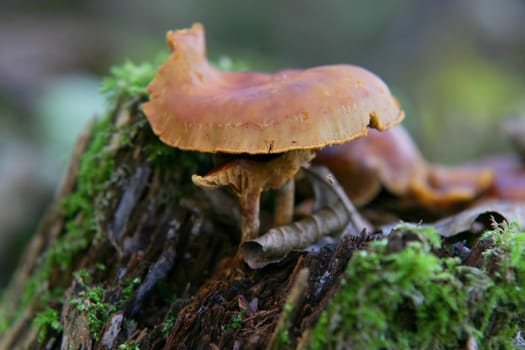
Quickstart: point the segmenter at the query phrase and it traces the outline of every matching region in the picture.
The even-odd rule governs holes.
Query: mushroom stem
[[[199,187],[210,189],[226,186],[239,197],[241,220],[242,242],[258,237],[260,223],[259,216],[261,191],[280,188],[288,182],[291,182],[284,191],[288,193],[284,196],[288,199],[282,200],[283,204],[279,204],[279,212],[288,213],[286,220],[290,220],[293,209],[293,197],[294,193],[293,178],[301,166],[308,163],[314,156],[313,150],[298,150],[285,153],[269,161],[260,161],[252,159],[234,159],[214,169],[204,176],[192,175],[192,181]],[[281,217],[277,222],[284,222]]]
[[[241,218],[241,232],[242,230],[241,244],[245,241],[250,240],[257,238],[259,234],[260,220],[259,216],[260,206],[260,199],[261,193],[260,189],[254,188],[253,187],[252,191],[246,192],[242,194],[239,198],[239,203]]]
[[[294,209],[295,184],[295,180],[292,178],[285,183],[281,188],[277,189],[276,194],[275,200],[274,217],[274,221],[273,226],[276,227],[288,225],[292,222]]]

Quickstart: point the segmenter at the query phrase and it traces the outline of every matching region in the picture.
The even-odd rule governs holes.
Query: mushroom
[[[349,65],[322,66],[303,70],[285,70],[272,74],[253,72],[222,72],[211,66],[206,59],[203,25],[196,23],[190,29],[168,32],[167,38],[171,56],[159,69],[148,89],[150,101],[143,105],[143,109],[155,133],[167,144],[182,149],[226,155],[227,161],[204,176],[193,175],[192,180],[196,185],[206,188],[228,186],[240,199],[242,241],[256,238],[259,233],[259,204],[261,192],[270,189],[285,188],[275,221],[280,225],[289,222],[293,207],[293,178],[301,166],[308,164],[314,155],[314,150],[330,145],[343,143],[366,135],[369,126],[383,131],[400,122],[405,115],[383,81],[365,69]]]
[[[500,154],[490,156],[484,159],[478,160],[469,165],[479,169],[489,169],[493,174],[494,179],[490,187],[481,199],[483,201],[495,200],[514,201],[525,201],[525,165],[519,156],[511,154]]]
[[[422,156],[406,130],[401,126],[396,126],[385,132],[381,133],[371,129],[368,136],[347,144],[333,146],[325,148],[317,152],[315,163],[327,166],[339,181],[354,204],[360,206],[365,205],[378,195],[383,187],[398,195],[406,195],[410,190],[412,181],[425,177],[426,171],[426,166]]]
[[[426,162],[409,134],[402,126],[398,125],[383,133],[371,130],[368,136],[350,143],[326,148],[317,152],[315,162],[327,166],[338,179],[349,196],[356,205],[364,206],[375,198],[382,188],[397,196],[412,199],[418,204],[430,209],[444,209],[473,200],[491,186],[493,176],[488,167],[476,167],[470,166],[452,167],[430,164]]]

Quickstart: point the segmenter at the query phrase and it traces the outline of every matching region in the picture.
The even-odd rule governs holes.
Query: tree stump
[[[5,318],[10,322],[0,344],[2,349],[29,348],[95,349],[132,348],[149,349],[274,348],[282,341],[292,345],[291,339],[278,339],[273,333],[287,331],[295,337],[314,323],[326,294],[344,268],[354,246],[360,243],[349,239],[311,254],[294,254],[280,264],[253,271],[235,257],[240,236],[235,216],[235,200],[223,193],[222,205],[214,206],[200,189],[191,184],[191,174],[207,165],[207,156],[166,147],[156,139],[140,110],[140,101],[120,101],[114,111],[104,119],[93,123],[79,139],[68,171],[56,198],[29,247],[11,285],[4,295]],[[275,329],[293,286],[300,297],[293,320],[281,321],[280,329]],[[312,288],[322,274],[326,282],[306,301],[307,289]],[[299,287],[295,282],[301,270],[303,278]]]
[[[250,269],[236,255],[240,238],[238,205],[235,198],[220,189],[213,196],[191,184],[191,174],[204,172],[212,166],[207,155],[177,150],[163,145],[152,132],[140,108],[145,97],[120,97],[107,117],[93,123],[79,139],[61,187],[22,259],[10,285],[3,293],[0,305],[0,349],[230,349],[411,348],[474,348],[480,342],[490,348],[507,348],[523,342],[519,330],[523,328],[525,258],[525,234],[511,227],[501,238],[484,235],[469,248],[461,244],[462,253],[472,251],[472,261],[467,257],[461,265],[449,245],[435,251],[440,239],[436,234],[431,245],[423,233],[393,234],[388,243],[370,244],[375,235],[361,236],[359,232],[347,232],[337,241],[310,252],[291,252],[284,260],[257,270]],[[262,216],[271,214],[269,201],[262,201]]]

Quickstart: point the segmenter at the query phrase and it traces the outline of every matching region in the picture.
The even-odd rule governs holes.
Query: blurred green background
[[[411,132],[426,158],[432,161],[453,164],[510,148],[500,131],[500,121],[507,117],[525,114],[525,0],[492,1],[488,0],[408,0],[388,1],[370,0],[236,1],[230,0],[156,1],[122,0],[46,1],[18,0],[0,5],[0,286],[4,285],[26,239],[32,233],[62,174],[76,135],[93,115],[104,111],[105,102],[99,91],[99,83],[111,65],[130,59],[136,62],[153,59],[165,46],[165,31],[190,26],[194,21],[202,22],[206,28],[209,56],[215,59],[224,55],[243,61],[253,69],[270,71],[278,69],[340,63],[351,63],[366,67],[384,79],[401,102],[407,114],[405,125]]]

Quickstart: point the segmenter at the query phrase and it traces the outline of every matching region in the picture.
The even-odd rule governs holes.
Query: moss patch
[[[160,64],[166,60],[168,53],[164,52],[158,54],[156,59],[151,62],[145,62],[136,64],[128,60],[121,65],[112,67],[109,75],[104,81],[101,88],[102,92],[106,94],[110,102],[114,103],[119,100],[131,99],[136,97],[147,98],[147,86],[154,77]]]
[[[59,311],[55,309],[50,307],[46,307],[45,309],[37,314],[33,322],[33,326],[38,329],[38,341],[43,342],[46,337],[49,330],[53,330],[57,332],[62,331],[63,327],[60,321],[60,315]]]
[[[310,344],[311,349],[365,348],[370,349],[453,349],[465,347],[466,343],[474,341],[483,348],[515,349],[514,339],[519,329],[523,329],[525,317],[525,254],[525,233],[519,232],[517,224],[487,233],[482,239],[494,241],[493,248],[485,252],[486,264],[482,269],[462,266],[457,258],[439,258],[432,253],[428,242],[436,239],[408,242],[402,251],[389,252],[387,240],[375,241],[368,250],[356,253],[350,260],[339,291],[322,314],[313,332]]]
[[[105,117],[95,123],[92,130],[93,138],[82,156],[74,190],[71,194],[64,198],[61,203],[61,211],[65,222],[63,231],[51,245],[50,249],[41,257],[39,267],[28,281],[24,289],[20,305],[14,315],[0,315],[0,335],[6,330],[8,324],[15,321],[36,297],[41,305],[47,305],[51,303],[57,307],[63,304],[65,291],[61,288],[47,290],[53,269],[65,271],[72,267],[72,260],[81,252],[87,250],[97,233],[97,228],[95,222],[95,207],[96,197],[103,192],[114,171],[114,152],[108,148],[110,138],[115,131],[112,113],[108,113]],[[117,105],[118,101],[142,99],[146,97],[146,86],[153,77],[158,64],[150,63],[135,65],[129,61],[120,66],[113,68],[109,77],[104,81],[102,89],[107,95],[113,109]],[[48,329],[57,329],[55,320],[59,310],[45,306],[35,317],[33,324],[44,337]]]
[[[78,295],[78,297],[71,300],[71,304],[75,306],[78,311],[85,313],[90,331],[94,339],[98,341],[100,337],[100,333],[103,327],[110,318],[111,314],[123,309],[126,303],[130,298],[141,281],[139,278],[127,279],[121,282],[114,292],[108,293],[108,289],[104,288],[99,285],[91,286],[91,279],[88,271],[83,269],[76,272],[75,277],[83,289]],[[110,302],[109,299],[119,300],[116,302]],[[120,295],[117,297],[114,295],[109,296],[108,294],[116,294]]]
[[[58,323],[60,307],[63,303],[66,286],[49,286],[53,271],[66,271],[71,268],[73,258],[89,247],[97,231],[95,223],[95,198],[103,189],[113,170],[113,159],[112,154],[107,148],[111,134],[112,123],[109,113],[106,117],[96,122],[92,131],[94,136],[85,152],[82,156],[75,189],[70,195],[64,198],[61,204],[61,209],[65,222],[63,230],[59,236],[52,242],[49,250],[39,258],[38,265],[33,274],[28,280],[24,288],[19,304],[13,314],[5,315],[0,307],[0,337],[7,329],[9,324],[14,323],[22,314],[27,307],[32,303],[39,309],[33,320],[33,325],[38,331],[40,339],[45,339],[48,330],[59,331],[61,328]],[[2,300],[3,303],[11,301]]]
[[[95,221],[95,199],[99,192],[103,190],[113,171],[113,158],[107,149],[111,128],[110,118],[106,117],[96,123],[93,129],[93,139],[82,157],[77,178],[76,187],[73,193],[63,199],[61,209],[65,220],[64,231],[53,243],[48,251],[42,258],[42,264],[39,269],[28,282],[25,288],[22,304],[22,309],[37,296],[43,306],[52,304],[57,307],[63,304],[64,292],[63,288],[57,288],[52,292],[43,287],[49,284],[44,282],[50,279],[52,271],[57,268],[62,271],[66,271],[72,267],[72,260],[81,252],[86,250],[90,245],[97,232]],[[38,330],[40,339],[44,339],[48,329],[60,330],[55,325],[55,320],[49,316],[55,314],[59,314],[57,309],[46,307],[41,311],[37,313],[33,325]]]
[[[145,118],[140,118],[132,123],[116,127],[114,121],[116,114],[113,110],[95,123],[92,130],[93,137],[81,158],[74,191],[62,200],[60,208],[64,221],[64,229],[51,244],[49,249],[39,260],[39,265],[25,286],[20,304],[14,315],[5,315],[0,311],[0,335],[20,316],[31,302],[42,306],[34,319],[33,326],[38,330],[41,340],[45,338],[49,330],[60,331],[57,323],[64,300],[65,293],[64,289],[71,279],[65,281],[63,286],[50,288],[52,275],[60,271],[69,275],[75,268],[75,260],[90,247],[94,239],[106,239],[106,235],[99,232],[96,223],[97,209],[101,194],[105,193],[115,176],[115,156],[116,150],[109,147],[112,138],[116,133],[120,138],[120,149],[133,147],[133,141],[139,131],[149,127]],[[120,66],[112,68],[110,76],[105,79],[102,88],[110,103],[110,110],[132,108],[134,113],[140,113],[137,102],[147,100],[147,86],[154,76],[159,65],[167,55],[162,53],[156,61],[139,64],[134,64],[129,61]],[[210,157],[205,154],[177,150],[164,144],[151,133],[144,133],[150,137],[143,149],[147,161],[154,169],[167,170],[176,165],[185,169],[189,172],[203,171],[210,165]],[[94,302],[91,297],[97,297],[97,286],[88,288],[84,293],[86,298],[79,298],[78,307],[82,308],[84,304],[81,300],[86,299],[89,305],[100,305]],[[118,286],[126,293],[131,294],[139,281],[132,279],[128,285]],[[101,309],[89,314],[104,314]],[[122,303],[116,306],[122,308]]]

